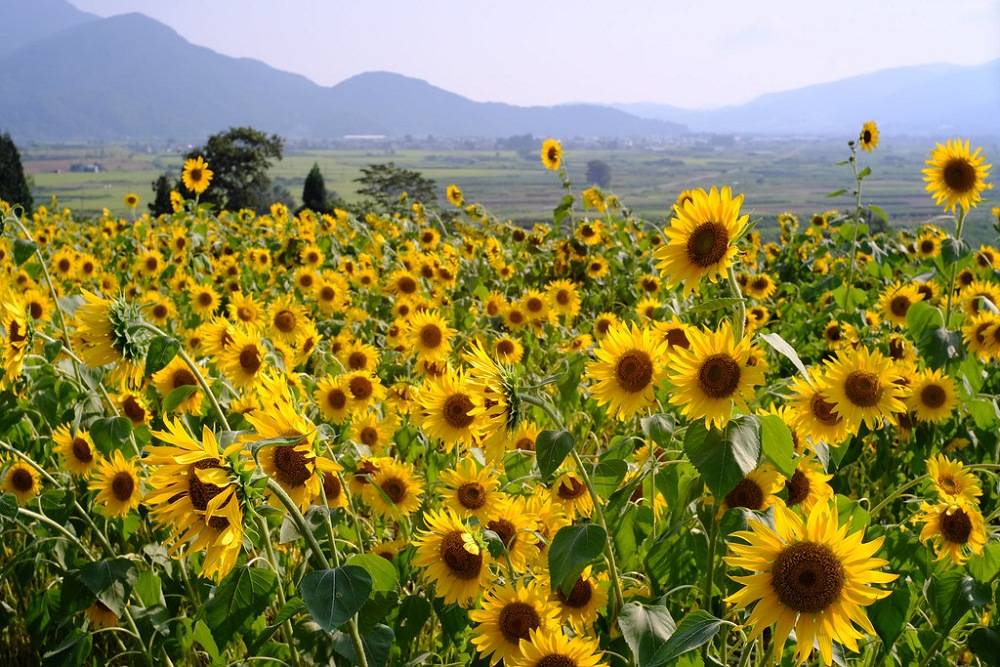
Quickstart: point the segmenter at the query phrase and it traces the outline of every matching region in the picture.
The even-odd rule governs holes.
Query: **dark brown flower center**
[[[562,289],[557,291],[555,298],[556,302],[561,305],[565,306],[569,304],[571,300],[570,298],[570,294],[566,289]]]
[[[714,354],[705,359],[698,371],[698,385],[705,394],[714,399],[719,399],[731,396],[738,388],[741,375],[740,367],[737,361],[727,354]]]
[[[482,553],[471,554],[465,547],[465,543],[463,539],[463,533],[459,531],[452,531],[444,536],[441,543],[440,553],[443,561],[450,571],[452,575],[459,579],[470,580],[477,578],[481,571],[483,563]]]
[[[122,403],[122,408],[127,417],[134,423],[138,423],[145,420],[146,413],[142,406],[138,402],[134,396],[128,396]]]
[[[275,469],[275,475],[280,482],[287,486],[294,487],[302,485],[311,477],[312,473],[307,466],[307,459],[305,453],[296,449],[295,445],[276,446],[273,453],[273,461]]]
[[[870,130],[864,130],[862,134],[862,139],[863,143],[867,144],[871,143],[872,138],[872,134]]]
[[[198,168],[194,168],[189,171],[189,177],[192,182],[196,185],[198,185],[202,179],[203,175],[202,170]]]
[[[528,639],[530,630],[537,629],[541,623],[540,615],[531,604],[519,601],[507,603],[502,609],[498,617],[498,626],[505,639],[512,644],[517,645],[521,639]]]
[[[175,389],[182,386],[196,385],[197,381],[194,375],[186,368],[178,368],[171,376],[172,385]]]
[[[765,498],[764,492],[757,483],[748,478],[743,478],[725,497],[725,502],[728,507],[733,508],[744,508],[752,510],[759,510],[763,506]]]
[[[89,444],[85,439],[79,437],[75,437],[72,443],[72,452],[75,459],[83,463],[90,463],[93,459],[93,453]]]
[[[487,528],[497,534],[508,551],[513,549],[517,539],[517,530],[513,523],[505,519],[498,519],[487,522]]]
[[[938,484],[946,493],[954,495],[959,491],[959,485],[953,477],[949,475],[941,475],[937,481]]]
[[[810,614],[823,611],[838,600],[845,582],[845,573],[843,565],[830,548],[825,545],[811,542],[800,542],[789,546],[780,552],[773,564],[771,585],[782,604],[798,612]]]
[[[522,437],[516,442],[515,447],[516,449],[528,451],[535,451],[535,442],[530,438],[526,437]]]
[[[922,389],[920,395],[921,404],[931,409],[936,409],[942,407],[945,403],[947,399],[947,394],[942,386],[935,384],[929,384]]]
[[[378,435],[378,431],[375,427],[367,426],[360,430],[359,437],[360,441],[371,448],[377,444],[379,439]]]
[[[643,350],[634,349],[626,352],[619,358],[615,368],[615,375],[619,386],[627,392],[634,393],[642,391],[649,386],[653,378],[654,368],[650,356]]]
[[[362,370],[366,368],[367,364],[367,356],[364,352],[356,351],[350,354],[348,358],[348,367],[352,370]]]
[[[389,477],[381,482],[379,486],[393,504],[398,504],[407,496],[407,486],[405,482],[397,477]]]
[[[204,459],[191,465],[188,470],[188,495],[191,503],[197,510],[205,511],[209,502],[223,490],[222,487],[209,483],[202,482],[197,476],[196,470],[201,469],[211,469],[220,468],[217,462],[210,459]]]
[[[688,260],[701,267],[706,268],[720,261],[725,255],[728,249],[729,237],[726,227],[720,223],[709,221],[702,223],[693,231],[688,239],[686,247]]]
[[[422,345],[427,348],[433,349],[438,347],[442,344],[443,338],[443,333],[440,328],[435,324],[426,324],[421,329],[419,335]]]
[[[115,474],[112,480],[111,485],[112,493],[119,501],[124,502],[130,500],[135,489],[135,478],[128,472],[122,471]]]
[[[810,483],[808,477],[800,470],[796,470],[791,479],[787,480],[785,484],[788,495],[787,505],[792,506],[802,503],[808,496],[810,489]]]
[[[366,400],[373,395],[373,384],[368,378],[361,376],[354,376],[348,383],[348,387],[354,399],[361,401]]]
[[[544,305],[541,299],[537,297],[532,297],[527,300],[526,305],[528,310],[533,313],[537,313],[543,310]]]
[[[537,661],[534,665],[534,667],[577,667],[577,663],[576,660],[568,656],[561,654],[548,654]]]
[[[908,297],[904,295],[895,295],[890,302],[890,309],[893,314],[898,317],[905,317],[910,307],[911,303]]]
[[[944,165],[942,172],[943,179],[948,189],[958,194],[964,194],[972,190],[977,182],[977,173],[975,168],[966,158],[953,158]]]
[[[967,513],[961,508],[954,508],[950,513],[946,511],[941,513],[939,521],[939,527],[943,536],[950,542],[958,544],[965,544],[968,540],[972,531],[972,524],[971,519]]]
[[[335,473],[325,472],[323,479],[323,486],[326,498],[328,502],[333,501],[339,498],[342,491],[342,486],[340,480]]]
[[[442,413],[445,420],[452,427],[458,429],[464,429],[474,422],[474,417],[469,415],[469,411],[473,409],[474,405],[467,395],[460,393],[455,393],[448,397],[444,403]]]
[[[459,486],[456,491],[456,495],[459,502],[464,508],[471,510],[477,510],[485,505],[487,497],[486,491],[482,484],[478,482],[468,482]]]
[[[168,313],[168,309],[165,305],[161,304],[157,304],[153,307],[152,312],[153,316],[158,319],[164,319]]]
[[[296,324],[296,317],[290,310],[283,310],[276,314],[273,321],[276,328],[283,333],[289,333],[295,330]]]
[[[31,490],[34,485],[34,479],[30,472],[24,468],[18,467],[13,470],[10,474],[11,484],[18,492],[25,493]]]
[[[566,606],[577,609],[585,607],[592,599],[593,591],[592,585],[589,581],[582,578],[578,578],[568,596],[564,596],[561,589],[557,589],[557,596],[564,606]]]
[[[255,345],[250,345],[242,349],[239,355],[239,363],[242,369],[249,373],[256,373],[261,367],[259,352]]]
[[[563,499],[570,500],[580,497],[586,490],[585,485],[574,477],[570,477],[561,482],[557,490],[558,496]]]
[[[496,348],[497,352],[502,356],[506,357],[512,355],[515,351],[515,347],[513,342],[509,340],[505,339],[498,342]]]
[[[872,407],[878,404],[882,391],[878,377],[875,373],[857,370],[850,373],[844,383],[844,390],[848,399],[857,406],[864,408]]]

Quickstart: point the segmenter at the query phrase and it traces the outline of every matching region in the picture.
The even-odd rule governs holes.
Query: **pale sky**
[[[69,0],[79,8],[103,16],[138,11],[167,24],[190,41],[228,55],[258,58],[277,68],[302,74],[320,84],[331,85],[363,71],[385,70],[413,76],[476,100],[545,105],[567,102],[657,102],[695,108],[741,103],[759,95],[892,67],[933,62],[976,64],[1000,57],[1000,0],[765,0],[760,2],[708,0],[502,0],[357,0]]]

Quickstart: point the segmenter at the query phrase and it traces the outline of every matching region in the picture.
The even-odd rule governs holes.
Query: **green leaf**
[[[148,570],[142,570],[138,575],[134,588],[143,604],[148,607],[164,604],[162,593],[162,582],[160,577],[152,571]]]
[[[600,526],[590,523],[566,526],[558,531],[551,543],[548,556],[552,590],[561,590],[565,595],[569,594],[584,568],[599,556],[605,547],[607,536],[605,532]]]
[[[985,664],[991,667],[996,667],[1000,666],[1000,629],[993,627],[980,627],[975,630],[969,635],[968,642],[969,649]]]
[[[664,665],[686,653],[698,648],[712,639],[725,622],[704,610],[696,610],[686,615],[677,626],[675,631],[665,643],[661,645],[648,663],[649,667],[657,667]]]
[[[220,653],[211,631],[203,620],[198,620],[194,625],[192,633],[192,639],[204,648],[208,654],[210,659],[214,661],[219,657]]]
[[[401,602],[395,631],[396,639],[400,644],[405,644],[411,641],[418,635],[429,618],[432,610],[431,605],[426,598],[416,595],[411,595]]]
[[[622,609],[618,619],[619,626],[638,667],[646,667],[652,664],[651,659],[659,646],[666,642],[676,629],[676,624],[666,607],[662,605],[650,606],[635,602],[628,602]]]
[[[372,583],[372,591],[377,592],[384,592],[394,590],[398,581],[398,574],[395,566],[389,560],[374,554],[355,554],[346,561],[346,565],[353,565],[363,568],[370,576]]]
[[[220,583],[212,596],[204,606],[204,619],[212,631],[213,637],[222,648],[239,632],[260,616],[273,600],[277,587],[277,579],[273,570],[243,565],[233,569]]]
[[[394,634],[391,628],[383,624],[378,624],[360,636],[363,650],[369,667],[383,667],[386,663],[389,653],[394,641]],[[352,638],[347,633],[337,632],[334,637],[334,651],[355,665],[360,663]]]
[[[889,220],[888,214],[880,207],[871,203],[868,207],[871,212],[878,218],[882,220],[884,223],[888,224]]]
[[[543,431],[536,437],[536,458],[542,480],[547,482],[555,471],[563,462],[574,446],[574,438],[569,432],[561,430],[559,431]]]
[[[796,465],[793,458],[794,446],[791,432],[779,415],[762,415],[758,417],[760,424],[760,439],[762,455],[774,465],[776,469],[786,477],[790,478],[795,474]]]
[[[628,466],[626,462],[621,460],[611,459],[599,462],[595,467],[592,474],[592,480],[596,491],[599,496],[603,498],[608,498],[617,488],[628,472]]]
[[[263,645],[269,640],[285,621],[288,621],[300,612],[306,609],[304,602],[299,597],[294,597],[287,600],[278,613],[271,621],[270,625],[257,636],[248,650],[248,654],[256,654]]]
[[[52,340],[43,344],[43,354],[46,360],[50,363],[54,362],[63,348],[63,344],[61,340]]]
[[[968,612],[989,602],[989,588],[977,582],[971,577],[958,570],[952,570],[933,577],[927,590],[928,600],[938,622],[939,631],[948,632]]]
[[[18,238],[14,240],[13,255],[16,265],[19,266],[23,265],[37,250],[37,245],[33,242]]]
[[[573,195],[564,195],[559,205],[553,210],[553,218],[555,225],[559,225],[569,214],[574,201]]]
[[[993,426],[999,418],[996,404],[994,399],[990,398],[977,398],[967,402],[967,408],[975,423],[978,428],[986,430]]]
[[[967,567],[969,572],[975,580],[984,583],[990,583],[1000,572],[1000,542],[993,541],[988,543],[981,554],[974,555],[968,560]]]
[[[199,389],[198,385],[181,385],[170,392],[163,401],[162,406],[163,413],[172,413],[182,403]]]
[[[776,351],[790,360],[796,368],[807,380],[811,378],[805,365],[801,360],[794,348],[777,333],[766,333],[759,336],[762,339]]]
[[[847,193],[847,189],[842,188],[835,191],[826,194],[826,198],[835,198]]]
[[[177,354],[180,349],[180,341],[174,338],[166,336],[157,336],[151,340],[147,353],[145,361],[145,377],[149,377],[165,367]]]
[[[866,292],[856,287],[844,285],[833,290],[832,293],[835,303],[843,310],[852,310],[866,303]]]
[[[134,563],[126,558],[116,558],[87,563],[81,567],[79,577],[82,582],[96,597],[102,603],[119,617],[123,612],[132,589],[137,577],[137,573]]]
[[[907,311],[906,317],[907,321],[907,328],[913,340],[919,342],[929,331],[943,326],[943,316],[940,310],[923,301],[919,301],[912,304]]]
[[[691,462],[699,471],[715,497],[720,500],[727,494],[750,472],[756,467],[760,459],[759,420],[754,416],[743,416],[729,421],[724,432],[714,428],[707,429],[702,421],[693,422],[688,427],[684,441],[684,450]]]
[[[908,587],[904,584],[897,587],[891,595],[873,603],[869,609],[869,616],[876,632],[884,644],[885,653],[888,653],[890,648],[902,632],[907,620],[910,601],[910,592]]]
[[[688,312],[693,314],[700,313],[705,313],[725,309],[727,310],[735,308],[738,304],[744,301],[744,299],[732,297],[724,297],[707,301],[696,305],[688,309]]]
[[[870,167],[866,166],[865,168],[860,171],[857,175],[858,180],[863,179],[868,176],[872,173]]]
[[[301,595],[314,620],[325,630],[329,632],[339,627],[359,611],[372,592],[372,580],[367,571],[355,565],[347,565],[337,568],[311,572],[303,577],[300,587]]]
[[[669,415],[661,414],[654,414],[642,418],[640,422],[643,433],[646,437],[661,447],[666,448],[671,443],[674,427],[674,423],[672,419]]]
[[[116,450],[124,449],[129,443],[129,437],[132,431],[132,425],[129,419],[122,417],[110,417],[94,419],[89,428],[89,432],[97,449],[106,455],[110,455]]]

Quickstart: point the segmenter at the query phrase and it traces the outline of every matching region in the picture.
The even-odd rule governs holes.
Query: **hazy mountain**
[[[982,65],[968,66],[936,64],[890,69],[793,90],[762,95],[746,104],[710,110],[691,110],[656,104],[620,104],[615,107],[643,116],[682,123],[695,131],[811,134],[855,132],[863,121],[874,118],[884,130],[902,134],[934,134],[951,132],[1000,135],[1000,59]]]
[[[88,21],[97,20],[97,16],[79,10],[63,0],[0,0],[0,28],[4,32],[0,41],[0,57],[36,40],[68,28]]]
[[[505,104],[475,102],[416,79],[389,73],[363,73],[332,87],[322,87],[299,75],[277,70],[257,60],[224,56],[206,48],[190,44],[169,27],[138,13],[82,22],[41,37],[0,58],[0,88],[9,101],[0,114],[0,130],[8,128],[17,140],[164,138],[199,140],[214,131],[243,123],[288,137],[332,138],[348,134],[467,136],[503,136],[525,133],[571,136],[610,136],[671,135],[685,130],[666,121],[643,119],[606,106],[519,107]],[[46,4],[58,5],[62,0],[45,0]],[[12,0],[0,0],[5,9]]]

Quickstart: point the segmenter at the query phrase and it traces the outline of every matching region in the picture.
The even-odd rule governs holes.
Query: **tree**
[[[279,135],[269,135],[249,127],[237,127],[211,136],[203,147],[195,148],[187,154],[186,159],[203,155],[214,175],[208,190],[200,196],[200,201],[210,203],[221,209],[228,210],[252,209],[258,212],[265,212],[271,204],[272,184],[268,171],[273,161],[282,159],[284,143]],[[193,198],[195,193],[185,192],[186,198]]]
[[[157,216],[172,213],[173,209],[170,201],[171,183],[168,175],[162,173],[151,185],[154,192],[154,200],[147,205],[152,215]]]
[[[586,180],[589,184],[596,185],[602,188],[608,188],[611,183],[611,168],[606,162],[599,160],[592,160],[587,162],[586,173]]]
[[[318,213],[324,213],[330,211],[330,204],[323,176],[317,163],[314,163],[304,182],[302,196],[303,208],[311,210]]]
[[[361,170],[363,175],[354,181],[362,185],[357,192],[385,208],[391,210],[399,208],[402,203],[400,197],[405,191],[408,202],[418,201],[429,207],[435,207],[437,200],[436,184],[433,180],[425,177],[419,172],[396,167],[393,162],[382,164],[371,164]]]
[[[29,186],[24,174],[19,152],[11,137],[7,132],[0,136],[0,199],[14,205],[20,205],[30,212],[33,206],[33,200]]]

